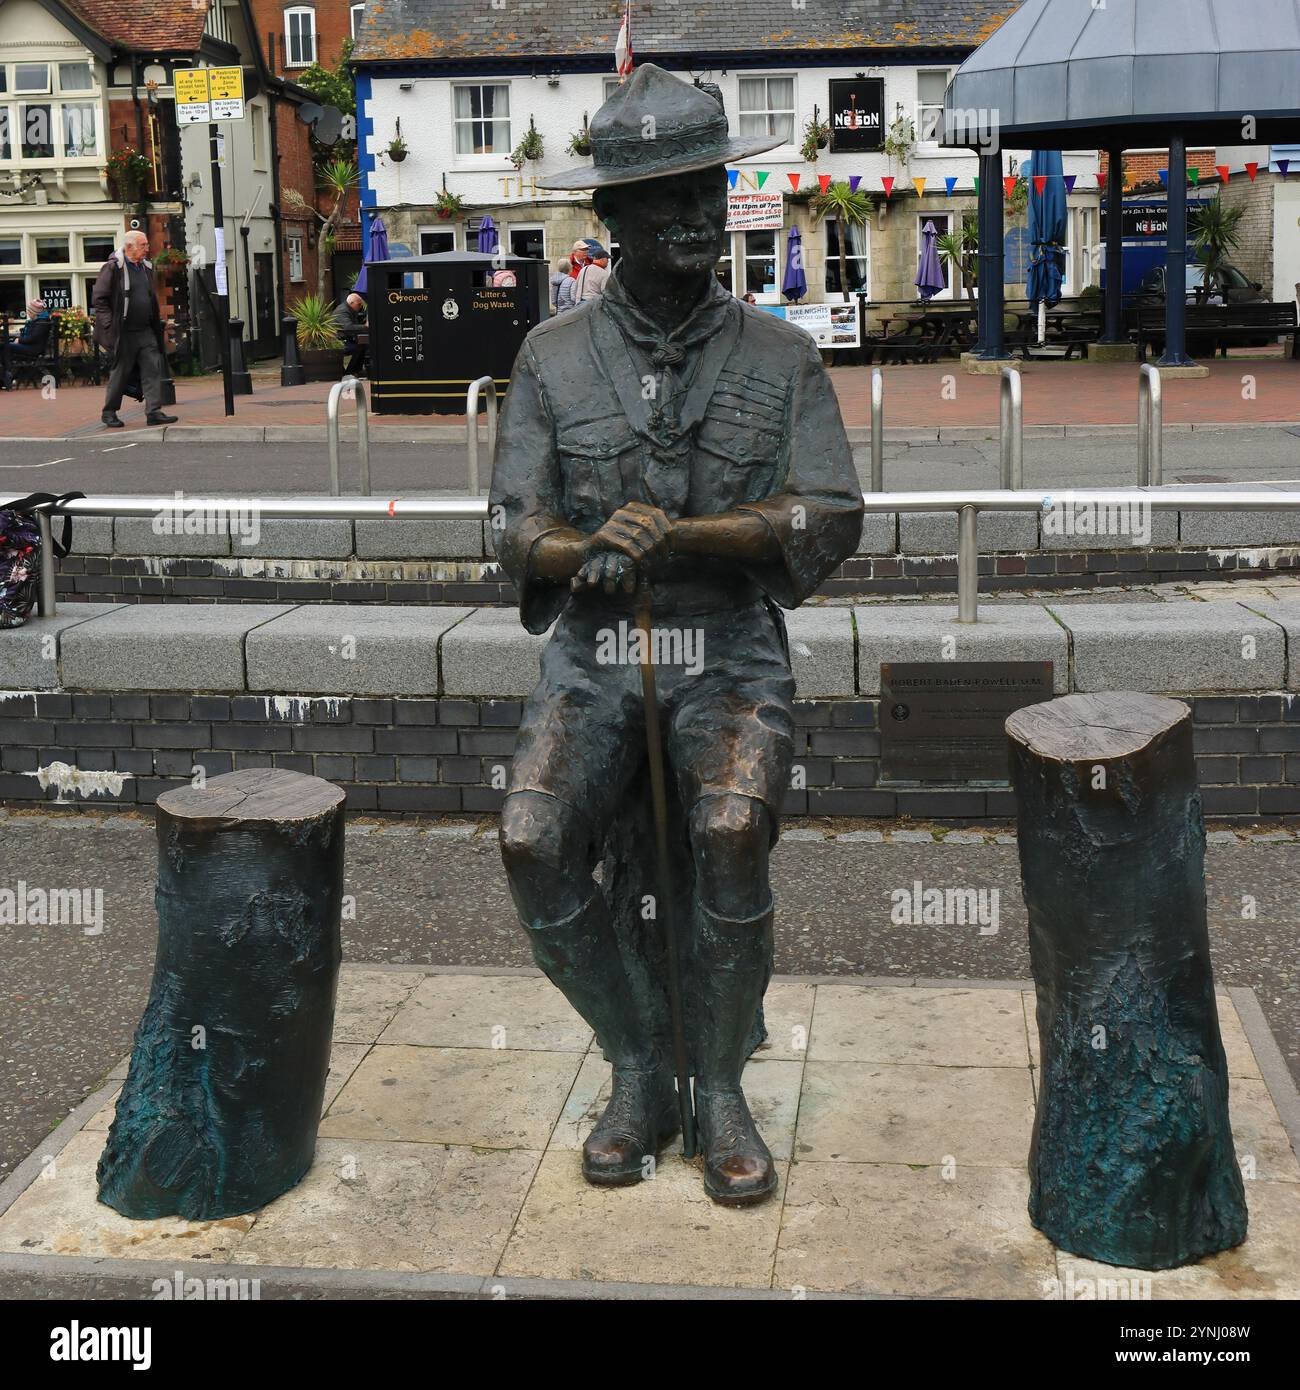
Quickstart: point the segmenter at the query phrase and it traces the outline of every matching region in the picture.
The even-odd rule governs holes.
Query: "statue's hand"
[[[602,551],[587,559],[571,581],[571,589],[575,592],[588,588],[602,586],[607,594],[614,594],[620,587],[627,593],[635,592],[637,582],[637,567],[630,559],[617,551]]]
[[[627,557],[635,566],[647,570],[666,556],[670,547],[672,523],[661,509],[640,502],[631,502],[618,509],[591,539],[590,549],[593,554],[603,551],[615,551]]]

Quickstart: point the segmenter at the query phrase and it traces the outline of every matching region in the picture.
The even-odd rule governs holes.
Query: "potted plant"
[[[343,364],[343,344],[333,318],[334,307],[324,296],[307,294],[290,306],[290,312],[295,321],[300,357],[307,381],[334,381],[341,379]]]
[[[530,115],[529,128],[510,155],[510,162],[519,170],[526,161],[539,161],[543,158],[544,148],[542,135],[536,128],[533,119]]]
[[[60,353],[64,355],[76,355],[84,352],[91,329],[91,322],[86,312],[75,305],[51,314],[59,340]]]
[[[572,133],[568,145],[568,152],[576,157],[585,158],[591,156],[593,148],[588,123],[587,113],[584,113],[584,120],[582,130]]]
[[[883,150],[890,158],[895,160],[902,166],[906,166],[916,143],[915,125],[910,118],[904,114],[901,105],[897,105],[895,119],[889,128],[883,142]]]
[[[408,147],[399,132],[385,147],[385,152],[391,162],[400,163],[406,159],[408,152]]]
[[[177,273],[181,273],[189,266],[190,258],[186,252],[178,248],[167,246],[160,250],[153,258],[153,263],[156,271],[165,278]]]
[[[147,157],[133,148],[128,146],[113,152],[107,160],[104,172],[118,199],[124,203],[135,203],[139,201],[152,174],[152,165]]]
[[[434,205],[436,216],[444,220],[448,220],[456,216],[462,211],[463,201],[460,196],[443,189],[438,194]]]
[[[803,158],[810,163],[816,163],[820,151],[826,149],[830,143],[831,129],[829,123],[820,120],[815,116],[804,125],[804,139],[801,150]]]

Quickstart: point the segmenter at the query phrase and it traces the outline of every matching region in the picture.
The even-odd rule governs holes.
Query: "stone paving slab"
[[[1300,1296],[1300,1167],[1284,1115],[1295,1116],[1298,1097],[1269,1091],[1291,1081],[1263,1060],[1275,1047],[1247,990],[1217,996],[1230,1073],[1233,1126],[1252,1218],[1246,1244],[1189,1269],[1153,1274],[1104,1267],[1055,1250],[1028,1222],[1026,1162],[1037,1050],[1031,989],[1018,982],[900,983],[780,979],[766,1000],[770,1039],[746,1068],[746,1089],[781,1172],[778,1195],[757,1209],[720,1209],[703,1194],[698,1167],[672,1147],[659,1156],[653,1179],[630,1189],[595,1189],[582,1180],[577,1149],[608,1094],[609,1066],[549,983],[532,973],[364,966],[344,968],[325,1110],[314,1165],[298,1187],[258,1212],[217,1222],[129,1221],[96,1202],[94,1176],[119,1079],[95,1093],[0,1189],[0,1265],[48,1280],[131,1278],[158,1265],[214,1275],[260,1274],[263,1297],[306,1280],[324,1296],[436,1293],[448,1297],[613,1297],[821,1295],[946,1298],[1294,1298]]]

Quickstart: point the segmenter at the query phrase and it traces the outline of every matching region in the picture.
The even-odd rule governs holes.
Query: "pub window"
[[[776,263],[776,230],[758,230],[743,233],[744,245],[745,281],[742,293],[753,293],[757,297],[776,298],[778,288],[778,281]]]
[[[12,156],[12,151],[10,133],[10,107],[0,105],[0,160],[9,160]],[[0,64],[0,72],[3,72],[3,66]]]
[[[510,84],[457,84],[454,88],[454,120],[457,155],[508,154],[511,148],[510,125]]]
[[[778,77],[742,77],[739,81],[739,133],[743,136],[759,136],[778,135],[784,143],[792,143],[794,139],[795,111],[794,76]]]
[[[14,92],[22,94],[41,94],[50,92],[50,67],[48,63],[16,63],[14,67]]]
[[[115,241],[112,233],[85,233],[82,237],[82,262],[86,264],[102,263],[111,257],[115,250]]]
[[[948,70],[923,71],[918,74],[918,99],[916,129],[918,144],[934,144],[940,142],[942,135],[942,118],[945,94],[949,78]]]
[[[870,294],[869,265],[869,233],[866,225],[850,225],[845,244],[845,265],[850,293]],[[837,219],[830,218],[825,221],[825,289],[827,296],[836,295],[842,303],[845,297],[840,282],[839,239],[839,224]]]
[[[60,62],[58,66],[59,89],[63,92],[74,92],[89,91],[93,89],[93,80],[90,64],[82,62]]]
[[[68,236],[37,236],[35,240],[37,264],[64,264],[70,261]]]
[[[94,157],[98,151],[97,138],[96,104],[92,103],[64,103],[62,109],[64,156],[70,158]]]
[[[54,157],[52,126],[52,106],[48,104],[28,104],[21,107],[22,156],[26,159],[49,159]]]
[[[733,237],[729,235],[724,240],[724,254],[715,265],[715,274],[722,287],[735,294],[734,277],[734,260],[732,252]]]
[[[419,232],[420,255],[438,254],[456,251],[456,235],[454,230],[443,228],[430,228],[420,227]]]
[[[927,223],[933,222],[938,239],[947,236],[953,229],[952,219],[946,214],[931,213],[919,215],[916,220],[917,234],[917,265],[925,245],[924,228]],[[951,259],[940,253],[939,258],[944,287],[933,296],[934,300],[943,301],[953,300],[956,296],[956,289],[962,279],[959,267],[955,267]]]
[[[303,239],[301,233],[291,233],[287,236],[288,249],[289,277],[291,281],[300,282],[304,279],[303,258]]]
[[[618,77],[611,77],[605,76],[603,83],[603,98],[606,102],[617,92],[622,83],[622,79]]]
[[[0,265],[22,265],[22,245],[21,238],[17,236],[10,237],[0,237]]]
[[[509,229],[509,238],[510,254],[519,257],[545,259],[545,235],[543,227],[539,224],[519,225],[512,224]]]
[[[0,314],[10,318],[20,317],[25,314],[26,302],[26,286],[24,278],[0,279]],[[5,243],[0,240],[0,248]]]
[[[316,53],[315,11],[314,7],[298,6],[285,11],[285,25],[287,65],[291,67],[308,67],[315,61]]]

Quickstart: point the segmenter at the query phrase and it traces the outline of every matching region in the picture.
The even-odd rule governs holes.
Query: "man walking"
[[[128,231],[121,247],[101,268],[92,295],[95,342],[109,354],[112,365],[101,419],[107,428],[121,428],[124,423],[117,413],[133,369],[139,369],[149,426],[175,423],[177,418],[162,411],[162,385],[164,370],[162,352],[163,330],[152,266],[147,258],[148,239],[142,231]]]
[[[771,973],[774,909],[767,864],[794,755],[793,676],[779,608],[799,606],[858,546],[864,501],[834,392],[811,336],[732,297],[713,274],[724,245],[729,163],[774,147],[779,137],[730,137],[720,95],[644,64],[590,121],[595,165],[546,179],[545,187],[594,189],[594,210],[622,246],[622,260],[597,297],[531,330],[517,358],[498,433],[491,499],[496,554],[520,595],[521,622],[533,634],[556,628],[541,657],[541,678],[523,713],[501,821],[501,848],[512,897],[538,964],[592,1028],[613,1068],[611,1100],[583,1146],[582,1173],[592,1184],[629,1185],[653,1174],[655,1153],[677,1132],[672,1061],[660,999],[665,972],[657,925],[667,914],[644,889],[644,769],[647,765],[647,684],[626,640],[649,601],[657,713],[675,809],[673,881],[680,887],[686,1038],[708,1195],[727,1206],[763,1201],[777,1188],[778,1173],[741,1092],[742,1066],[763,1033],[760,1004]]]

